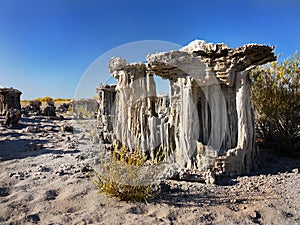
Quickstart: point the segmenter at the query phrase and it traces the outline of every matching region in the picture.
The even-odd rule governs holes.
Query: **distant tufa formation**
[[[258,154],[255,144],[254,118],[250,98],[250,81],[248,77],[249,71],[256,66],[275,60],[273,48],[265,45],[249,44],[233,49],[224,44],[214,44],[196,40],[180,50],[147,55],[147,63],[130,63],[122,58],[112,58],[109,64],[110,71],[117,81],[117,85],[100,85],[97,89],[100,99],[98,115],[101,131],[101,144],[104,149],[111,149],[114,141],[120,146],[125,146],[130,150],[136,149],[146,154],[149,158],[154,160],[157,155],[163,155],[166,161],[175,164],[182,172],[182,179],[192,179],[202,175],[207,182],[214,182],[213,175],[234,175],[248,173],[258,165]],[[169,95],[157,96],[154,75],[170,81]]]
[[[95,117],[95,112],[97,112],[98,106],[97,100],[95,99],[81,98],[83,99],[73,99],[72,102],[72,107],[73,115],[74,119],[94,119]]]
[[[20,109],[21,109],[20,101],[20,97],[22,93],[19,90],[11,88],[0,88],[0,115],[5,115],[5,119],[3,124],[8,127],[12,127],[16,126],[21,118],[21,113]]]
[[[30,104],[21,108],[20,97],[22,93],[18,90],[13,88],[0,88],[0,116],[6,116],[3,122],[1,121],[2,124],[7,127],[12,128],[16,126],[21,118],[21,116],[27,117],[28,116],[37,116],[41,115],[49,117],[53,119],[62,119],[64,116],[57,117],[56,112],[67,112],[71,103],[64,103],[56,109],[55,103],[52,99],[48,99],[45,106],[41,110],[42,102],[39,100],[33,100],[28,103]]]
[[[10,109],[21,109],[20,101],[20,97],[22,93],[18,90],[13,88],[0,88],[0,115],[6,115],[6,112]]]

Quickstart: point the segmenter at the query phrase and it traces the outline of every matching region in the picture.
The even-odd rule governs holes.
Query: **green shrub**
[[[100,161],[99,172],[95,168],[91,178],[92,182],[99,193],[103,193],[107,195],[119,198],[120,200],[137,202],[144,201],[154,198],[159,191],[159,185],[162,178],[165,166],[162,164],[155,164],[151,165],[147,163],[146,157],[137,150],[131,152],[125,147],[117,148],[117,144],[114,144],[114,150],[111,156],[101,156]]]
[[[257,68],[251,72],[250,76],[252,80],[252,100],[256,116],[256,124],[257,136],[263,146],[283,154],[290,155],[296,155],[300,153],[300,62],[299,55],[295,53],[292,58],[286,59],[281,63],[277,61]]]

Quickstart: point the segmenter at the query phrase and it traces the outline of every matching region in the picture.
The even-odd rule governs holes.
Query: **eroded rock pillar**
[[[155,116],[155,108],[156,88],[153,75],[146,70],[146,65],[141,63],[129,64],[126,60],[118,58],[113,58],[110,63],[110,69],[113,76],[117,79],[118,83],[116,87],[116,104],[115,127],[114,132],[115,138],[119,143],[120,145],[125,146],[131,150],[138,149],[147,154],[151,154],[159,144],[160,140],[157,130],[158,119]]]

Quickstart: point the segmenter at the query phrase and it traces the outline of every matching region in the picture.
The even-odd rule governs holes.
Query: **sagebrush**
[[[293,156],[300,154],[300,63],[299,54],[295,53],[292,57],[280,62],[272,62],[267,65],[259,67],[251,72],[252,86],[252,100],[256,116],[256,125],[257,135],[264,147],[282,153]]]

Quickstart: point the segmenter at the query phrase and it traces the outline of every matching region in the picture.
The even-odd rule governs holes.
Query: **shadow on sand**
[[[233,192],[230,191],[234,186],[239,184],[238,176],[231,177],[221,177],[217,179],[216,184],[212,186],[204,184],[195,191],[183,191],[182,188],[172,188],[168,185],[162,184],[161,189],[161,193],[152,201],[159,203],[164,203],[175,207],[188,206],[206,206],[227,205],[228,208],[246,203],[258,201],[263,201],[267,199],[275,199],[274,195],[263,194],[259,192],[253,192],[253,190],[249,196],[249,192],[237,189]],[[259,169],[248,174],[239,176],[240,177],[250,177],[264,175],[277,175],[281,173],[296,173],[293,171],[300,171],[300,158],[291,158],[282,156],[266,151],[261,151],[261,165]],[[233,207],[232,210],[236,210]],[[184,186],[184,181],[182,183]]]
[[[22,140],[1,141],[0,144],[0,162],[3,161],[11,160],[16,159],[22,159],[28,157],[34,157],[45,154],[68,154],[79,153],[80,151],[75,149],[67,150],[59,150],[43,148],[44,147],[42,146],[50,141],[45,140],[27,139],[20,139]]]

